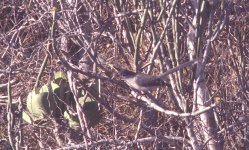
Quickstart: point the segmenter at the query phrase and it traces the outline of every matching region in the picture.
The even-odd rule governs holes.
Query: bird
[[[171,89],[172,89],[171,85],[163,80],[164,79],[168,76],[168,75],[180,70],[181,69],[198,63],[202,60],[201,58],[197,58],[197,59],[192,60],[184,63],[180,65],[170,69],[158,76],[153,76],[146,74],[142,73],[138,73],[128,70],[116,67],[115,65],[109,64],[110,67],[115,69],[118,73],[123,79],[131,88],[139,91],[146,92],[150,91],[154,88],[162,86],[166,86]]]
[[[157,87],[164,86],[169,86],[170,88],[170,84],[166,83],[165,81],[158,77],[149,75],[147,74],[142,73],[138,73],[128,70],[124,69],[120,69],[118,72],[118,75],[121,76],[124,81],[125,81],[127,85],[133,89],[144,92],[148,92],[152,90]]]

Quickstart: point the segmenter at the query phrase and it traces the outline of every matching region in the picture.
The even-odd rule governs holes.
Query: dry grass
[[[173,3],[166,2],[163,7],[156,1],[144,3],[138,1],[138,6],[130,1],[119,4],[112,1],[89,1],[74,3],[64,2],[51,4],[43,0],[22,2],[5,0],[0,3],[0,145],[0,149],[10,149],[7,113],[8,98],[7,86],[8,80],[12,81],[11,87],[12,107],[12,113],[15,117],[11,132],[13,140],[20,148],[42,149],[73,148],[85,147],[86,141],[90,143],[88,149],[171,149],[188,148],[192,147],[181,139],[190,140],[185,119],[163,114],[150,108],[142,101],[131,95],[128,87],[120,82],[118,77],[113,78],[116,73],[109,64],[132,70],[136,68],[140,72],[147,72],[147,64],[151,61],[154,48],[162,32],[166,28],[166,33],[155,59],[150,74],[157,75],[171,67],[189,61],[188,43],[191,27],[188,21],[193,21],[194,12],[190,1],[179,1],[178,6],[169,20],[169,24],[165,28],[165,23]],[[212,41],[204,72],[204,79],[211,97],[219,96],[222,100],[219,106],[214,109],[219,139],[225,149],[244,148],[249,143],[242,141],[247,128],[245,125],[249,122],[247,118],[248,114],[247,108],[248,102],[248,46],[248,17],[249,5],[247,1],[217,3],[212,18],[212,31],[223,23],[224,13],[228,13],[227,20],[221,31],[217,32],[217,37]],[[21,111],[20,100],[25,110],[27,94],[33,89],[46,54],[50,56],[39,82],[39,87],[48,83],[52,80],[53,72],[60,70],[73,70],[73,77],[77,78],[82,70],[73,68],[72,64],[76,66],[82,65],[80,59],[86,56],[90,56],[94,65],[90,67],[91,78],[101,77],[102,103],[98,101],[103,112],[103,117],[98,125],[90,129],[91,139],[82,131],[74,131],[67,126],[65,121],[58,125],[52,119],[42,124],[29,124],[25,122],[20,122]],[[193,81],[195,73],[194,67],[174,73],[169,80],[176,85],[174,90],[186,100],[187,109],[190,113],[193,105]],[[162,88],[153,94],[166,110],[170,110],[181,113],[174,104],[168,88]],[[208,38],[208,25],[206,21],[200,28],[201,45],[196,54],[203,58]],[[200,128],[200,118],[196,116],[188,119],[194,124],[194,130],[201,146],[206,147],[203,137],[203,133],[199,133]],[[53,21],[52,14],[52,5],[57,7],[56,17]],[[144,23],[143,18],[145,6],[149,8],[146,20]],[[57,128],[61,143],[56,138],[55,130]],[[237,122],[242,117],[246,118],[244,124]],[[134,59],[136,50],[138,50],[139,58]],[[54,20],[56,24],[52,32],[51,28]],[[82,86],[81,82],[77,80],[78,87]],[[170,137],[183,138],[170,140]],[[53,44],[55,48],[49,47],[48,44]],[[141,30],[141,37],[136,40]],[[65,58],[64,64],[60,57]],[[176,22],[177,29],[173,27]],[[18,135],[21,130],[23,135]],[[8,74],[11,68],[12,73]],[[162,17],[158,17],[162,12]],[[153,138],[151,140],[143,138]],[[51,33],[55,34],[52,38]],[[161,12],[162,8],[166,9]]]

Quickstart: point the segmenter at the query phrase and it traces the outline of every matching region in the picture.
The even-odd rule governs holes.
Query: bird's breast
[[[125,79],[125,81],[131,88],[141,91],[145,91],[143,92],[148,91],[152,89],[149,87],[141,86],[139,82],[138,81],[138,77],[134,77],[136,78],[129,78]]]

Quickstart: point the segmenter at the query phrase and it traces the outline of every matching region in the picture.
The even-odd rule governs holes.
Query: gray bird
[[[129,86],[134,89],[140,91],[146,92],[152,90],[154,88],[161,86],[169,86],[170,88],[170,84],[164,82],[161,78],[153,76],[151,76],[147,74],[139,73],[135,73],[135,72],[124,69],[120,69],[118,72],[118,73]]]
[[[144,92],[149,91],[156,87],[163,86],[167,86],[171,89],[171,85],[165,82],[163,79],[170,74],[175,72],[183,68],[196,64],[202,60],[203,59],[198,58],[184,63],[176,67],[170,69],[158,76],[151,76],[147,74],[139,73],[135,73],[135,72],[124,69],[120,69],[114,66],[115,65],[110,65],[110,67],[114,68],[117,72],[118,70],[118,74],[123,77],[123,79],[130,87],[139,91],[143,91]]]

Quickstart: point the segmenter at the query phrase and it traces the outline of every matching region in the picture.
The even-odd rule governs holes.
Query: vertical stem
[[[20,96],[18,100],[19,101],[19,105],[18,107],[19,109],[18,122],[19,135],[18,135],[16,143],[16,148],[17,150],[21,148],[19,147],[23,147],[23,130],[22,126],[23,128],[22,123],[23,123],[22,119],[22,115],[23,109],[22,100]]]
[[[8,90],[7,88],[8,94],[8,102],[7,109],[8,115],[7,114],[8,125],[8,135],[10,146],[11,146],[13,150],[15,150],[15,148],[13,138],[13,126],[14,116],[12,108],[12,104],[11,89],[11,85],[10,80],[11,70],[10,72],[8,82],[8,88],[7,86]]]

